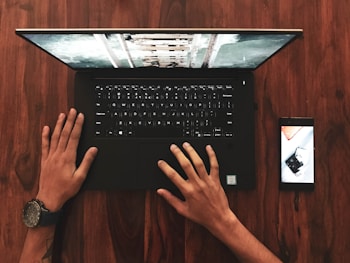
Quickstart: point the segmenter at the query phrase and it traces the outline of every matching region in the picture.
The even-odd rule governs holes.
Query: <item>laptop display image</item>
[[[168,149],[173,142],[179,145],[186,141],[190,142],[199,153],[208,166],[205,151],[206,144],[212,145],[217,154],[220,167],[221,182],[225,188],[250,189],[255,187],[254,114],[254,80],[253,71],[291,42],[303,34],[301,29],[283,30],[261,29],[187,29],[17,29],[16,33],[76,71],[74,99],[76,108],[85,114],[85,122],[79,150],[79,160],[89,146],[98,146],[99,153],[91,169],[84,186],[85,189],[155,189],[160,187],[175,188],[157,166],[157,160],[164,159],[176,169],[181,170]]]

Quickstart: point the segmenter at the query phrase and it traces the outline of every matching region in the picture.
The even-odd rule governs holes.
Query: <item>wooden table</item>
[[[66,112],[73,104],[72,88],[74,72],[15,35],[15,28],[28,27],[225,27],[304,28],[304,38],[293,43],[256,71],[256,152],[257,186],[253,191],[231,191],[227,194],[232,208],[244,224],[269,248],[287,262],[350,262],[350,213],[348,207],[350,200],[350,105],[350,31],[349,0],[329,1],[275,0],[267,1],[245,0],[155,0],[151,1],[67,0],[40,1],[36,0],[3,0],[0,4],[0,103],[1,107],[0,132],[1,155],[0,162],[0,262],[17,262],[27,230],[21,222],[21,210],[24,203],[36,195],[40,165],[40,136],[42,125],[47,124],[53,126],[59,112]],[[187,262],[236,262],[234,255],[203,228],[181,217],[152,191],[127,191],[109,192],[82,192],[68,204],[64,217],[58,228],[55,245],[54,262]],[[277,121],[279,116],[311,116],[315,118],[316,174],[316,186],[314,192],[282,192],[278,190],[279,165],[278,150],[278,130]]]

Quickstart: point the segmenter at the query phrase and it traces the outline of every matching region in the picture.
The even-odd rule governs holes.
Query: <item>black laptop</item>
[[[157,167],[157,161],[162,158],[182,172],[169,150],[170,145],[174,143],[180,146],[184,142],[191,142],[208,166],[205,146],[209,144],[213,146],[219,160],[221,181],[225,188],[251,189],[255,186],[254,117],[254,88],[253,71],[285,46],[302,34],[302,30],[240,29],[124,29],[17,29],[16,33],[64,63],[76,71],[75,88],[75,107],[85,114],[86,120],[79,148],[79,161],[88,147],[97,145],[99,153],[91,169],[84,186],[85,189],[109,190],[114,189],[155,189],[161,187],[174,189],[173,185]]]

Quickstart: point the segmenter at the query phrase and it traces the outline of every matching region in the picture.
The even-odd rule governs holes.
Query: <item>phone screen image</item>
[[[280,188],[294,190],[303,189],[308,189],[313,190],[315,181],[314,170],[314,122],[312,118],[281,118],[279,123],[280,129]]]

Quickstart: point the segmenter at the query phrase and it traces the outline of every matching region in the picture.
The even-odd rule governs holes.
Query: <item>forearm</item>
[[[20,260],[20,263],[30,263],[43,262],[47,263],[51,262],[52,254],[52,250],[55,230],[55,226],[40,227],[29,229],[28,230]]]
[[[218,224],[211,229],[209,227],[209,231],[224,243],[237,257],[241,262],[267,262],[271,263],[276,262],[281,262],[274,254],[259,241],[255,238],[253,234],[237,219],[232,212],[232,215],[226,218],[225,222],[220,222],[220,225]]]

